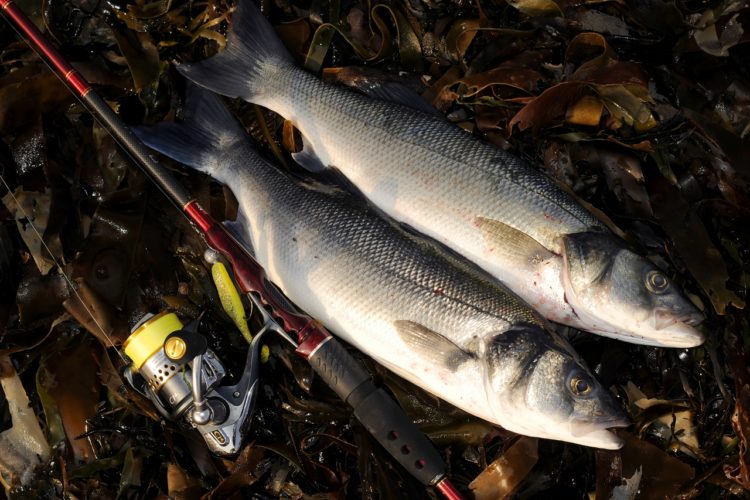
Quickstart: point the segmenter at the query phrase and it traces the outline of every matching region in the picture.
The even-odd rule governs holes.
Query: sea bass
[[[177,68],[189,79],[220,94],[242,98],[268,108],[291,120],[302,133],[306,148],[294,158],[311,170],[336,167],[374,204],[395,219],[444,244],[474,262],[508,286],[546,318],[594,333],[640,344],[687,348],[703,343],[703,334],[693,327],[704,318],[662,271],[630,249],[552,180],[516,156],[476,138],[438,116],[384,100],[375,99],[323,82],[297,67],[269,24],[250,0],[243,0],[235,13],[226,49],[215,57],[193,64],[182,64]]]
[[[487,274],[428,241],[408,233],[350,193],[286,176],[260,157],[217,96],[195,88],[189,93],[184,123],[164,123],[137,132],[149,146],[203,172],[230,186],[239,201],[239,217],[256,257],[271,278],[293,302],[326,325],[333,332],[396,373],[466,411],[518,433],[611,449],[619,448],[622,442],[606,428],[629,425],[621,411],[565,340],[546,332],[535,314]]]

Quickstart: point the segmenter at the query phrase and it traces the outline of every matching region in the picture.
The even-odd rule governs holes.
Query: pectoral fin
[[[533,238],[522,232],[500,221],[483,217],[476,217],[473,221],[483,234],[487,251],[499,255],[506,257],[513,263],[517,265],[529,265],[553,257],[553,253],[548,250]]]
[[[456,371],[460,365],[469,360],[476,358],[475,354],[464,350],[444,336],[416,322],[408,320],[397,320],[393,323],[402,340],[413,349],[422,351],[431,354],[436,363],[442,363],[452,371]]]

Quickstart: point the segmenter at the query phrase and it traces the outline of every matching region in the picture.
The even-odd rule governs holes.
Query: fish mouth
[[[657,330],[662,330],[676,324],[680,323],[692,327],[696,327],[703,321],[704,317],[700,312],[690,312],[679,315],[676,311],[664,308],[657,308],[654,312],[654,325]]]
[[[696,347],[702,344],[705,340],[705,335],[696,328],[704,319],[702,314],[692,312],[680,315],[678,315],[671,311],[660,309],[655,311],[654,316],[654,324],[657,334],[655,340],[662,342],[661,346],[668,347],[687,348]]]
[[[656,309],[653,314],[651,320],[644,321],[641,325],[630,328],[620,329],[612,325],[601,328],[590,329],[591,332],[604,336],[644,345],[667,348],[692,348],[702,345],[705,340],[705,334],[696,328],[704,319],[703,314],[690,312],[686,314],[678,315],[673,311],[662,309]]]
[[[610,429],[629,427],[631,423],[626,418],[617,416],[603,419],[599,419],[595,422],[588,420],[568,420],[543,427],[529,426],[528,422],[518,425],[513,425],[509,422],[500,425],[509,430],[521,434],[559,441],[601,449],[614,450],[622,448],[624,441]]]
[[[572,418],[571,425],[584,432],[612,428],[623,428],[631,425],[630,420],[622,410],[613,406],[610,410],[605,410],[610,414],[601,414],[593,418],[589,417]]]
[[[617,450],[622,448],[624,444],[624,440],[611,431],[604,429],[599,429],[601,430],[592,431],[584,435],[579,436],[569,441],[576,443],[577,444],[601,449],[612,450]]]
[[[571,433],[573,437],[570,441],[579,444],[603,449],[614,450],[621,449],[624,443],[623,439],[616,435],[611,429],[624,428],[631,425],[629,419],[623,415],[612,415],[610,416],[597,418],[595,422],[578,420],[571,421]]]

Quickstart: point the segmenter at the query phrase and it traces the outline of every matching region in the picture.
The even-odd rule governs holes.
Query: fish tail
[[[228,36],[226,48],[217,55],[202,61],[190,64],[181,64],[177,69],[188,79],[215,92],[233,98],[238,97],[252,102],[273,79],[274,73],[280,68],[293,64],[292,58],[272,27],[251,0],[240,0],[232,19],[231,31]]]
[[[222,152],[227,150],[245,138],[245,133],[218,96],[194,85],[188,85],[186,92],[185,106],[180,122],[163,122],[151,127],[135,127],[134,132],[147,146],[184,164],[214,177],[223,182],[219,161]]]

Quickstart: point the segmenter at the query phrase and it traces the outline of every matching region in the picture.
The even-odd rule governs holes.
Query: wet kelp
[[[750,149],[750,9],[744,2],[430,1],[414,0],[389,2],[265,0],[262,6],[290,50],[309,71],[364,92],[390,81],[408,86],[455,124],[526,158],[569,189],[633,245],[667,271],[705,312],[706,346],[687,351],[638,347],[569,330],[564,332],[628,411],[634,425],[622,433],[627,446],[614,452],[516,436],[460,412],[365,360],[378,382],[386,386],[443,453],[455,483],[478,498],[517,497],[724,498],[743,495],[750,484],[750,376],[747,372],[750,331],[745,306],[750,258],[748,185]],[[124,384],[116,345],[144,312],[172,309],[185,319],[200,318],[200,329],[236,377],[247,345],[223,309],[202,256],[201,239],[145,176],[129,164],[107,135],[5,24],[0,28],[0,165],[3,177],[0,236],[0,361],[3,395],[0,446],[18,453],[0,453],[0,476],[9,496],[228,498],[234,496],[418,497],[431,496],[393,463],[336,398],[283,343],[269,340],[271,357],[261,368],[262,387],[247,447],[233,460],[210,457],[200,437],[160,418],[151,405]],[[88,0],[22,1],[21,5],[129,124],[153,123],[179,115],[184,85],[171,64],[205,58],[223,48],[233,5],[224,1],[101,2]],[[297,169],[288,153],[299,149],[297,132],[279,117],[244,103],[231,103],[238,116],[282,168]],[[219,219],[234,219],[237,205],[226,188],[170,163],[192,193]],[[25,448],[17,444],[19,434],[32,436]],[[76,286],[73,294],[60,269]]]

